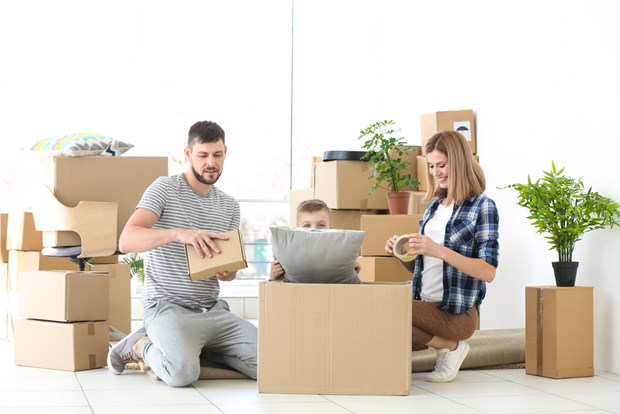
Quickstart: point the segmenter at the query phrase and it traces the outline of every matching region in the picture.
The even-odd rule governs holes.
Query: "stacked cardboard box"
[[[468,142],[472,150],[473,154],[477,153],[476,127],[474,110],[468,109],[467,110],[445,111],[436,112],[421,114],[419,118],[420,122],[422,149],[422,155],[426,155],[425,146],[429,138],[438,132],[445,131],[457,131],[461,133]]]
[[[20,272],[20,290],[19,319],[15,321],[14,341],[15,345],[15,364],[24,366],[72,371],[77,371],[102,367],[106,365],[108,346],[108,311],[109,295],[108,274],[103,272],[58,271]]]
[[[0,322],[0,339],[13,340],[13,330],[19,304],[19,295],[20,289],[18,276],[22,272],[44,270],[54,270],[58,269],[69,270],[77,270],[77,265],[66,258],[49,257],[42,255],[42,233],[36,230],[32,213],[23,211],[15,211],[7,214],[3,232],[5,232],[3,251],[2,255],[6,270],[3,274],[3,306],[0,317],[5,323]]]
[[[59,157],[49,158],[44,161],[42,166],[43,174],[42,181],[53,193],[59,202],[69,207],[74,207],[81,201],[116,202],[118,206],[117,227],[117,237],[119,237],[128,219],[131,215],[147,187],[158,177],[168,175],[168,157],[115,157],[85,156],[83,157]],[[47,247],[80,245],[79,236],[73,232],[46,232],[43,236],[43,245]]]
[[[385,250],[385,245],[387,240],[394,235],[411,234],[419,231],[419,222],[422,218],[422,214],[409,214],[405,215],[387,215],[379,216],[365,215],[361,217],[361,229],[367,233],[361,248],[361,270],[359,275],[361,280],[365,282],[369,282],[404,281],[411,280],[412,274],[402,266],[396,258],[389,255]]]

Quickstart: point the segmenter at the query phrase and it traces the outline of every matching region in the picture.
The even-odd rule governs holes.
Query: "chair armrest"
[[[38,231],[73,231],[79,235],[82,245],[82,253],[79,257],[89,257],[110,256],[116,251],[117,241],[117,224],[118,204],[113,202],[80,201],[76,207],[69,207],[59,202],[48,187],[42,184],[39,188],[33,211],[35,226]]]

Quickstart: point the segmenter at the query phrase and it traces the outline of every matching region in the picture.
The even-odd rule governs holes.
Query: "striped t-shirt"
[[[167,177],[159,177],[145,192],[137,207],[146,209],[156,214],[158,219],[153,228],[157,229],[180,228],[198,229],[216,233],[220,233],[239,228],[240,220],[240,209],[237,201],[214,186],[206,196],[195,193],[187,183],[183,174]],[[183,242],[173,242],[145,253],[145,293],[143,299],[143,307],[148,308],[154,305],[158,299],[163,299],[187,308],[204,308],[212,306],[218,298],[220,289],[218,279],[204,279],[194,282],[189,277]]]

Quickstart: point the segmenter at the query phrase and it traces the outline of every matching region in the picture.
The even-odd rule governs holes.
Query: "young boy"
[[[297,215],[296,219],[297,223],[297,227],[319,230],[324,230],[332,228],[330,210],[326,203],[318,199],[310,199],[301,202],[297,208]],[[284,270],[279,262],[276,258],[271,264],[271,269],[270,280],[276,280],[284,275]],[[360,268],[359,261],[356,261],[355,269],[359,274]]]

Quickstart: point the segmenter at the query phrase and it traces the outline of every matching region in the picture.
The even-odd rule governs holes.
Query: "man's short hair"
[[[225,132],[217,123],[210,121],[199,121],[190,127],[188,135],[188,140],[187,144],[190,149],[192,149],[195,143],[207,143],[216,142],[220,140],[225,144]]]

